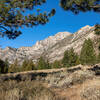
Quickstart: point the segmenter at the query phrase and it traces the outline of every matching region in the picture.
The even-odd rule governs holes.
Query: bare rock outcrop
[[[36,62],[38,58],[42,55],[46,56],[47,58],[48,56],[49,61],[52,62],[56,60],[58,60],[62,58],[63,56],[64,51],[69,49],[73,47],[75,51],[75,52],[80,53],[81,48],[83,43],[85,39],[89,38],[93,39],[92,40],[96,38],[96,35],[94,33],[94,27],[88,26],[88,25],[82,28],[78,31],[72,34],[73,33],[65,32],[60,32],[53,36],[51,36],[45,39],[46,40],[37,41],[37,43],[31,47],[23,47],[16,49],[9,47],[8,47],[4,49],[0,49],[0,59],[4,60],[7,59],[8,59],[10,63],[14,63],[13,62],[16,58],[21,62],[25,59],[31,59],[35,62]]]

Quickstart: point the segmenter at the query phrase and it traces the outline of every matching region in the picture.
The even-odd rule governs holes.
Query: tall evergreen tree
[[[61,62],[62,61],[55,60],[52,65],[52,68],[61,68],[62,67]]]
[[[24,59],[23,64],[22,62],[21,70],[23,71],[27,71],[27,67],[29,63],[29,60],[28,59]]]
[[[89,11],[100,12],[100,0],[60,0],[60,5],[63,9],[67,11],[71,11],[76,14],[78,14],[80,12],[85,12]]]
[[[96,63],[100,63],[100,52],[97,57],[97,59]]]
[[[64,52],[64,56],[62,60],[62,63],[64,67],[66,66],[67,67],[74,66],[78,64],[79,64],[79,58],[77,54],[75,53],[73,48],[69,49],[71,50],[67,50]]]
[[[51,63],[50,65],[48,58],[46,61],[46,69],[51,69]]]
[[[95,27],[95,33],[96,35],[100,35],[100,25],[98,24],[96,24]]]
[[[2,60],[0,58],[0,73],[7,73],[8,71],[8,67],[6,63]]]
[[[5,72],[8,72],[9,66],[8,58],[7,60],[6,58],[4,62],[5,64],[5,69],[4,67]]]
[[[28,71],[37,69],[35,67],[35,65],[32,60],[29,60],[28,65],[27,64],[26,69]]]
[[[17,59],[15,59],[14,63],[9,66],[8,72],[19,72],[20,71],[20,67]]]
[[[86,39],[88,40],[85,40],[83,46],[81,50],[80,58],[81,64],[94,64],[96,61],[96,56],[95,51],[93,46],[93,42],[89,39]]]
[[[21,71],[28,71],[35,70],[36,69],[35,65],[31,59],[30,60],[26,59],[23,61],[21,68]]]
[[[47,59],[47,62],[46,59],[45,59],[41,56],[38,61],[37,66],[39,70],[44,69],[50,69],[51,67]]]

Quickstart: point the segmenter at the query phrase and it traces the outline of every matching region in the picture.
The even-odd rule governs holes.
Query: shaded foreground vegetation
[[[37,100],[57,100],[54,93],[49,89],[43,86],[44,85],[39,82],[33,81],[29,81],[19,82],[19,83],[16,81],[7,81],[3,83],[0,83],[0,100],[34,100],[32,99]]]

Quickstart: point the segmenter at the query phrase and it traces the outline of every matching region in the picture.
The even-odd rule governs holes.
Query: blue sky
[[[31,46],[35,44],[36,42],[36,41],[45,39],[46,38],[49,36],[56,34],[58,32],[68,31],[73,33],[78,30],[82,27],[86,26],[87,25],[93,26],[94,24],[99,23],[100,23],[100,13],[96,13],[92,12],[82,13],[83,12],[79,13],[81,14],[75,15],[71,12],[67,12],[62,9],[59,5],[59,0],[47,0],[47,3],[42,5],[41,9],[44,11],[49,11],[53,8],[57,9],[56,10],[56,12],[55,16],[53,16],[50,20],[50,22],[45,25],[41,26],[42,25],[31,28],[23,28],[22,30],[23,34],[16,39],[14,40],[10,40],[5,37],[6,38],[0,38],[0,45],[3,49],[4,48],[8,46],[16,48],[18,48],[22,46]]]

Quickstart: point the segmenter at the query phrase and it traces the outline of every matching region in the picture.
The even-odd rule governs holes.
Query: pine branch
[[[94,6],[89,6],[92,8],[100,8],[100,5],[96,5]]]

